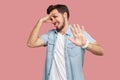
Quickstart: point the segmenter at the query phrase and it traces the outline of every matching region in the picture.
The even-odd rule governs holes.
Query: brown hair
[[[67,13],[67,17],[69,20],[70,13],[69,15],[69,11],[66,5],[58,4],[54,5],[50,5],[47,9],[47,14],[50,14],[51,11],[55,9],[59,10],[57,11],[63,14],[65,11]]]

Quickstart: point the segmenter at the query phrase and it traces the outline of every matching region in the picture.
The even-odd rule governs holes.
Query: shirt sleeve
[[[41,38],[44,43],[46,47],[48,43],[48,40],[49,32],[48,32],[44,34],[39,36],[40,40]]]
[[[96,41],[95,39],[90,36],[92,35],[90,35],[86,32],[84,32],[86,39],[91,43],[97,42]]]

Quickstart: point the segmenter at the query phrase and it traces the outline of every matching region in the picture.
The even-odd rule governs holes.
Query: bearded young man
[[[43,80],[84,80],[83,72],[82,67],[83,66],[85,50],[87,50],[96,55],[98,55],[102,56],[104,53],[104,52],[103,48],[99,45],[95,39],[94,39],[85,31],[83,26],[81,27],[80,28],[79,24],[72,24],[74,25],[69,24],[68,19],[69,21],[69,15],[70,17],[69,11],[66,5],[58,4],[56,5],[50,5],[47,10],[47,16],[41,18],[35,26],[30,35],[28,40],[27,45],[32,48],[44,46],[47,46],[46,56],[46,60],[44,69]],[[44,34],[40,36],[38,34],[41,27],[43,23],[45,23],[48,22],[52,23],[55,27],[57,29],[53,29]]]

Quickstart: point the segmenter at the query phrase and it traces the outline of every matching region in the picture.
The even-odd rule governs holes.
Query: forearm
[[[39,32],[39,31],[41,27],[41,26],[43,23],[40,19],[35,26],[30,34],[29,38],[27,43],[29,44],[34,43],[37,39],[39,35],[38,36]]]
[[[104,51],[102,47],[98,44],[92,44],[90,43],[86,49],[96,55],[102,56],[104,53]]]

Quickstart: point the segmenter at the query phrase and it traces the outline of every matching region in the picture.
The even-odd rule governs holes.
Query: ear
[[[67,13],[65,11],[63,14],[64,18],[67,18]]]

